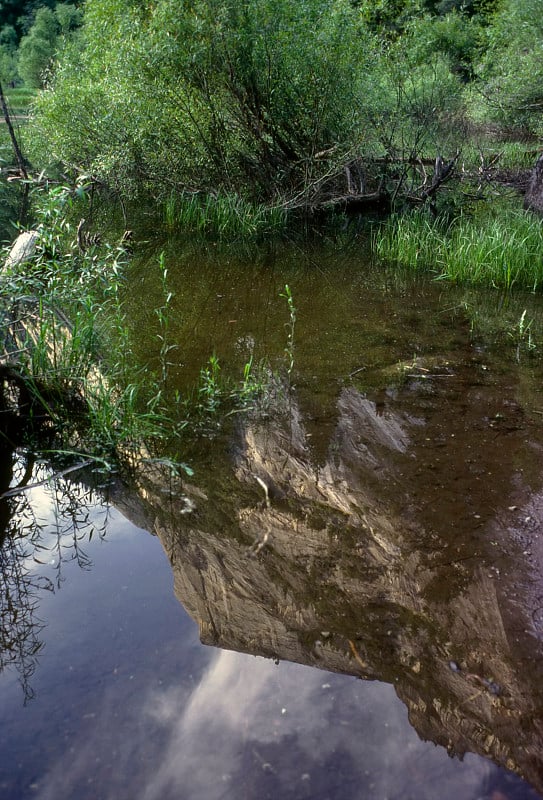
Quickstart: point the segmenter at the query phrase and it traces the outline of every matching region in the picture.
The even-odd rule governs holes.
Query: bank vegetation
[[[59,394],[75,403],[60,405],[59,427],[71,420],[85,398],[84,415],[96,450],[117,449],[121,441],[139,441],[133,424],[145,423],[159,435],[167,381],[167,304],[155,310],[160,324],[162,367],[149,392],[123,359],[122,254],[116,245],[84,256],[73,216],[58,213],[59,198],[75,197],[83,186],[112,194],[123,203],[150,204],[167,229],[239,238],[274,234],[301,217],[319,220],[330,215],[377,213],[387,220],[374,227],[374,251],[380,258],[460,282],[541,289],[543,247],[540,219],[523,208],[522,195],[543,134],[543,0],[194,0],[93,0],[70,4],[51,2],[1,5],[0,12],[0,86],[6,87],[3,138],[4,175],[27,186],[72,186],[48,197],[33,215],[41,227],[39,257],[32,271],[4,273],[0,301],[8,333],[13,321],[13,299],[31,298],[24,311],[36,319],[41,333],[32,347],[18,346],[16,378],[7,356],[4,386],[25,393],[27,407],[58,415],[51,375],[60,380]],[[201,409],[215,409],[219,399],[234,396],[220,384],[217,363],[204,366],[198,395]],[[237,397],[250,397],[259,381],[249,364]],[[94,376],[97,362],[107,368],[115,393]],[[63,340],[62,364],[47,345],[51,337]],[[69,326],[58,322],[57,308],[68,314]],[[9,99],[23,103],[19,114],[9,108]],[[18,157],[8,165],[7,148]],[[11,130],[9,120],[26,123]]]
[[[345,210],[436,204],[453,177],[468,182],[472,191],[510,156],[512,140],[518,143],[518,153],[535,148],[541,129],[540,53],[543,41],[543,0],[441,0],[402,0],[374,2],[349,0],[193,0],[144,3],[134,0],[88,0],[77,28],[73,20],[42,76],[26,143],[33,163],[41,170],[60,166],[68,174],[84,176],[125,196],[151,196],[181,223],[187,217],[186,204],[207,203],[209,198],[237,207],[232,198],[246,202],[249,216],[256,205],[285,212],[334,208]]]

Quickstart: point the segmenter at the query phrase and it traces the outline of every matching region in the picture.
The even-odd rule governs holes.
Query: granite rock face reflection
[[[159,469],[140,475],[138,492],[171,560],[177,597],[199,625],[202,640],[208,644],[391,683],[408,708],[411,722],[421,737],[445,746],[451,754],[479,753],[522,775],[540,791],[543,787],[543,709],[540,589],[543,561],[540,537],[543,438],[539,419],[529,413],[530,404],[513,378],[495,390],[490,369],[476,361],[458,368],[436,367],[408,375],[402,386],[370,397],[351,385],[340,390],[334,414],[324,424],[307,410],[303,396],[286,390],[271,420],[247,419],[228,442],[211,443],[207,462],[197,470],[198,486],[178,486],[167,496]]]

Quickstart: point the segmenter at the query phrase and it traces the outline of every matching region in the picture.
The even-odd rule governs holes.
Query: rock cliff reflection
[[[534,398],[523,395],[514,378],[501,375],[499,388],[488,365],[475,361],[462,366],[438,365],[411,371],[401,386],[373,398],[350,386],[339,391],[333,422],[321,426],[305,409],[303,393],[280,392],[283,408],[270,419],[241,422],[233,442],[211,445],[198,487],[183,484],[165,505],[160,472],[140,475],[140,493],[173,566],[176,595],[198,624],[204,643],[391,684],[407,708],[410,720],[421,738],[443,745],[450,754],[478,753],[523,776],[539,791],[543,790],[540,584],[543,562],[540,535],[542,488],[540,420],[530,412]],[[234,656],[221,656],[221,669],[237,669]],[[222,707],[222,689],[210,708]],[[240,679],[250,698],[250,682]]]
[[[168,567],[159,543],[140,530],[137,541],[123,528],[116,510],[100,505],[96,492],[18,459],[7,470],[3,485],[48,482],[46,486],[4,498],[4,523],[1,667],[15,668],[28,700],[35,679],[42,688],[19,716],[9,684],[4,683],[6,726],[1,744],[9,755],[0,771],[2,796],[120,800],[255,798],[386,798],[527,800],[543,790],[541,655],[541,576],[542,436],[537,389],[511,372],[474,359],[466,363],[410,364],[400,380],[377,393],[354,383],[341,386],[323,415],[309,390],[277,387],[267,412],[241,418],[226,436],[198,442],[193,485],[168,476],[160,463],[144,463],[133,486],[113,492],[113,501],[144,528],[158,534],[172,567],[176,595],[197,623],[202,641],[223,649],[199,648],[194,626],[171,597]],[[37,602],[81,567],[94,588],[72,579],[53,597],[60,605],[42,630]],[[44,635],[49,635],[44,663],[36,670]],[[98,556],[104,563],[95,575],[86,569]],[[533,790],[499,766],[525,777]]]

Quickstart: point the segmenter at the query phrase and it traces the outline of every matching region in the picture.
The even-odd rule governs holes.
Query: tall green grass
[[[409,269],[431,271],[438,277],[459,283],[484,285],[508,289],[514,286],[536,291],[543,286],[543,222],[533,214],[518,208],[487,205],[471,214],[462,213],[452,220],[431,217],[423,210],[394,216],[374,232],[374,249],[378,256]]]
[[[171,230],[187,231],[205,235],[217,236],[221,238],[239,238],[244,239],[281,231],[286,227],[287,215],[285,209],[252,203],[235,194],[222,194],[214,195],[186,194],[173,194],[163,203],[163,216],[166,226]]]
[[[197,430],[211,421],[216,428],[222,418],[253,405],[265,391],[267,375],[264,365],[254,364],[252,357],[245,365],[242,379],[237,382],[222,376],[218,359],[213,355],[201,371],[197,387],[182,396],[170,379],[171,357],[178,346],[171,335],[172,293],[168,281],[168,268],[163,254],[157,261],[161,300],[155,309],[158,362],[155,369],[138,362],[126,308],[129,293],[125,289],[126,250],[103,243],[82,252],[77,243],[76,230],[70,219],[80,217],[69,209],[81,193],[58,186],[38,198],[35,208],[38,236],[35,253],[29,261],[4,268],[0,275],[0,323],[3,329],[0,344],[0,379],[9,373],[17,387],[24,386],[25,413],[33,436],[40,438],[45,427],[62,452],[78,450],[98,458],[133,464],[145,453],[162,453],[166,443],[179,442],[179,433],[189,425]]]
[[[67,187],[57,187],[35,198],[36,229],[39,235],[34,255],[29,261],[4,268],[0,277],[0,315],[3,337],[0,367],[9,366],[18,376],[31,400],[28,410],[29,422],[42,420],[64,448],[76,446],[95,455],[114,456],[131,448],[137,449],[152,438],[158,439],[172,427],[161,402],[161,378],[144,376],[131,351],[123,299],[127,254],[121,246],[102,245],[81,253],[76,242],[76,232],[70,220],[70,208],[76,194]]]

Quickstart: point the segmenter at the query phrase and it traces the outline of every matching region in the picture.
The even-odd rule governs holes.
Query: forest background
[[[438,195],[431,189],[434,158],[479,175],[492,165],[519,170],[533,163],[543,125],[543,0],[235,0],[88,0],[84,3],[0,2],[0,81],[14,92],[26,92],[31,106],[30,124],[24,128],[24,151],[37,172],[82,175],[129,198],[144,194],[157,200],[191,196],[233,196],[280,209],[311,208],[355,195],[421,203]]]

